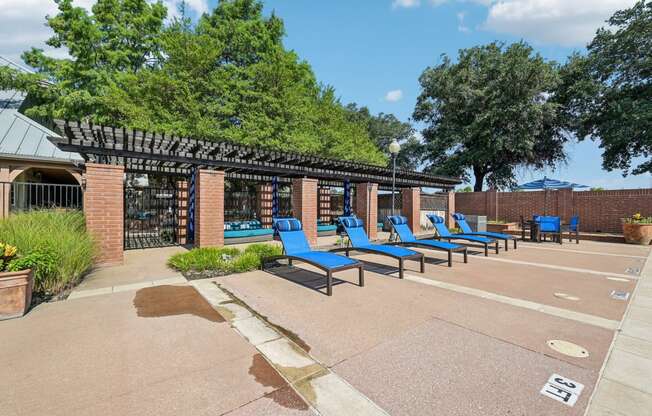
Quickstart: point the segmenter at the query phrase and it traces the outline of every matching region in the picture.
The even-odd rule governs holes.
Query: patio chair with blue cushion
[[[534,221],[538,224],[537,230],[538,232],[537,241],[541,241],[541,235],[544,239],[544,241],[547,234],[553,235],[553,241],[556,237],[556,239],[559,244],[563,244],[562,239],[561,220],[559,216],[534,216]]]
[[[348,258],[350,251],[357,251],[387,256],[399,260],[399,278],[403,279],[404,271],[404,260],[413,259],[420,262],[420,272],[423,273],[425,268],[424,261],[424,254],[401,247],[386,245],[372,244],[369,240],[364,230],[364,225],[362,219],[350,216],[348,217],[339,217],[339,221],[348,237],[350,245],[340,249],[336,249],[336,251],[345,251]]]
[[[313,251],[310,246],[302,229],[302,225],[300,221],[294,218],[273,219],[273,227],[277,231],[283,245],[284,255],[263,259],[263,270],[266,263],[270,261],[283,258],[287,258],[292,265],[292,260],[296,260],[304,262],[314,266],[326,272],[327,282],[327,295],[331,297],[332,293],[333,273],[350,269],[358,269],[359,281],[359,286],[364,287],[364,272],[363,265],[360,261],[336,254],[327,252]]]
[[[511,235],[507,234],[490,232],[474,232],[466,220],[464,215],[461,213],[454,213],[453,216],[457,224],[462,231],[462,233],[466,235],[479,236],[491,238],[505,241],[505,249],[507,252],[509,245],[509,240],[513,240],[514,249],[518,248],[517,247],[517,239]]]
[[[396,244],[419,247],[435,250],[444,251],[448,253],[448,266],[452,268],[452,252],[461,252],[464,256],[464,263],[468,263],[467,247],[461,245],[429,239],[417,239],[407,225],[407,218],[403,216],[387,216],[389,222],[401,241],[394,243]]]
[[[572,235],[574,234],[575,236],[576,244],[579,244],[579,233],[580,221],[579,216],[576,215],[571,217],[569,224],[568,224],[564,227],[564,231],[567,231],[568,233],[569,242],[572,242]]]
[[[433,224],[437,233],[435,238],[449,240],[463,240],[484,245],[484,252],[485,256],[488,256],[488,251],[489,245],[495,245],[495,251],[497,255],[499,252],[498,240],[483,237],[463,234],[452,234],[445,225],[444,217],[431,214],[426,216]]]

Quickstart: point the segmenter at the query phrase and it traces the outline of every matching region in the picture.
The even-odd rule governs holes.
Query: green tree
[[[567,127],[576,133],[580,140],[587,138],[600,141],[600,146],[603,150],[603,167],[607,170],[622,169],[624,176],[629,173],[640,174],[652,171],[652,2],[639,1],[632,8],[616,12],[608,21],[609,26],[598,30],[585,55],[573,54],[561,71],[563,81],[557,91],[555,100],[564,105]],[[647,159],[632,169],[633,157],[643,157]]]
[[[282,20],[274,15],[264,17],[262,2],[255,0],[221,0],[212,12],[204,14],[195,25],[183,15],[169,24],[165,24],[166,10],[162,3],[151,3],[146,0],[98,0],[90,12],[72,6],[71,0],[58,0],[59,13],[46,21],[55,34],[47,43],[54,47],[67,47],[71,58],[54,60],[35,48],[24,54],[25,61],[39,71],[37,75],[21,75],[5,70],[0,71],[0,85],[28,90],[36,96],[30,115],[74,119],[200,138],[235,141],[241,143],[384,165],[387,160],[370,139],[364,125],[350,121],[346,109],[337,98],[333,89],[319,85],[309,64],[284,47],[282,42],[285,32]],[[38,88],[41,80],[49,80],[50,88]]]
[[[515,168],[522,166],[542,168],[565,160],[564,143],[569,139],[562,129],[559,119],[559,104],[548,98],[559,82],[556,64],[546,61],[523,41],[506,47],[496,43],[460,50],[457,62],[453,62],[448,56],[443,56],[442,64],[425,70],[419,80],[422,88],[414,113],[414,119],[426,123],[423,135],[426,145],[427,169],[437,173],[460,176],[468,180],[470,171],[475,179],[474,191],[482,191],[485,181],[492,187],[503,188],[515,185]]]
[[[359,122],[365,125],[370,138],[384,154],[386,158],[390,158],[388,147],[391,142],[395,139],[401,144],[401,150],[397,157],[397,166],[402,168],[415,170],[420,166],[423,152],[423,146],[415,135],[415,131],[410,123],[401,121],[393,114],[380,113],[376,115],[372,115],[367,107],[363,106],[359,107],[354,103],[350,103],[347,107],[350,113],[350,119],[355,122]]]

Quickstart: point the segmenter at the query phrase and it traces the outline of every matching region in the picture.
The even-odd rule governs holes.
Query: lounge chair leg
[[[362,266],[360,266],[359,269],[359,285],[360,287],[364,287],[364,270]]]
[[[468,253],[467,249],[464,249],[464,263],[468,263]]]
[[[347,257],[349,257],[349,252],[348,247],[345,251],[346,258]]]
[[[452,251],[448,251],[448,267],[452,267],[452,253],[453,255]]]
[[[293,261],[292,259],[288,259],[288,265],[291,266],[293,265]]]
[[[332,271],[327,271],[327,294],[328,296],[332,296]]]
[[[517,240],[516,238],[512,241],[514,241],[514,249],[517,249]]]
[[[495,243],[495,253],[498,254],[499,254],[499,243],[497,240]]]
[[[505,240],[505,251],[508,251],[509,249],[509,245],[508,240]]]
[[[484,247],[484,254],[487,258],[488,256],[488,244],[485,244]]]
[[[425,257],[423,254],[420,259],[420,273],[424,273],[425,271]]]
[[[404,262],[402,258],[400,259],[399,260],[399,278],[402,279],[404,278]]]

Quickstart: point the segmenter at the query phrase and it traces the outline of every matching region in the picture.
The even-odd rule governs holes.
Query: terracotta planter
[[[517,223],[513,222],[509,222],[511,223],[487,223],[486,225],[488,233],[489,232],[500,233],[504,233],[508,231],[512,231],[517,230]]]
[[[630,244],[647,245],[651,244],[652,238],[652,224],[643,224],[623,223],[623,234],[626,242]]]
[[[6,272],[0,273],[0,320],[10,319],[23,316],[27,311],[31,303],[34,280],[32,271],[30,269],[16,272]]]

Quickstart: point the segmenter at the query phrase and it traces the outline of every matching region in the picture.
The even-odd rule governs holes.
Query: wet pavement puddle
[[[138,317],[153,318],[183,315],[193,315],[214,322],[226,322],[224,318],[204,300],[204,299],[192,286],[184,286],[162,285],[163,286],[148,287],[137,291],[133,301]]]

